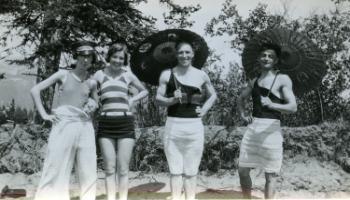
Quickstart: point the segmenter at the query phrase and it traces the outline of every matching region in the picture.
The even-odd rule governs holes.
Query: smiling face
[[[117,51],[111,55],[109,59],[110,59],[109,61],[111,65],[111,67],[115,68],[119,68],[123,66],[124,66],[125,60],[125,55],[124,51]]]
[[[190,44],[186,43],[182,43],[178,45],[177,50],[176,56],[178,61],[178,64],[181,66],[191,66],[192,64],[192,60],[194,56],[194,53],[192,48]]]
[[[262,51],[259,58],[258,59],[259,63],[263,70],[268,70],[273,69],[274,66],[278,63],[278,59],[277,55],[275,51],[271,49],[267,49]]]

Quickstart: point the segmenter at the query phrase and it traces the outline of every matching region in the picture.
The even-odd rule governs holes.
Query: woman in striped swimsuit
[[[108,52],[106,61],[110,64],[105,69],[97,71],[94,75],[94,79],[97,80],[100,90],[100,101],[102,105],[102,111],[98,120],[98,139],[105,165],[107,200],[116,200],[116,170],[119,184],[119,200],[126,200],[128,192],[128,178],[129,164],[133,148],[135,143],[134,122],[134,117],[130,111],[130,109],[133,103],[147,96],[148,92],[135,75],[130,71],[124,68],[128,63],[128,55],[126,45],[122,44],[111,46]],[[128,97],[128,91],[129,85],[133,85],[140,92],[131,98]]]

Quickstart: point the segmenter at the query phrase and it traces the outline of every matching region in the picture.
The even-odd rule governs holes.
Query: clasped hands
[[[203,108],[205,107],[197,106],[195,111],[199,117],[203,117],[208,111],[208,109]],[[178,89],[174,91],[174,99],[178,101],[181,105],[182,103],[181,98],[182,100],[182,95],[181,88],[178,88]]]

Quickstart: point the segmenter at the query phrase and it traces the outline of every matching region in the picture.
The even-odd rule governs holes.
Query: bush
[[[298,155],[304,156],[305,158],[312,157],[316,158],[321,161],[334,161],[346,171],[350,173],[350,150],[349,146],[350,134],[350,125],[341,122],[325,124],[294,128],[283,127],[284,141],[284,159],[291,159]],[[0,127],[1,134],[0,139],[0,173],[11,172],[11,173],[22,172],[29,174],[37,172],[41,170],[45,154],[47,138],[49,130],[40,126],[31,126],[17,125],[15,129],[10,125],[5,124]],[[239,154],[239,146],[246,127],[238,127],[231,130],[221,126],[205,126],[205,146],[199,170],[214,173],[218,172],[221,170],[232,170],[237,169],[237,161]],[[163,147],[162,138],[164,127],[154,127],[137,129],[136,134],[137,140],[130,165],[130,169],[134,171],[152,172],[168,172],[168,167]],[[104,167],[100,155],[98,159],[100,169]]]

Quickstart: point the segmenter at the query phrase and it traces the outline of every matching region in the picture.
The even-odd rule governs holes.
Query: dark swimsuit
[[[265,97],[268,96],[271,100],[272,102],[282,104],[284,103],[284,100],[271,93],[269,89],[262,87],[257,84],[258,80],[257,78],[254,84],[252,92],[253,106],[253,117],[262,118],[277,119],[281,120],[281,113],[278,111],[270,109],[264,106],[262,106],[261,101],[261,96]]]
[[[175,91],[177,87],[181,87],[182,94],[181,103],[179,103],[172,105],[168,107],[168,115],[169,117],[190,118],[197,118],[199,117],[195,110],[197,106],[201,106],[205,98],[205,97],[204,93],[203,95],[200,89],[196,87],[183,84],[178,81],[174,75],[172,71],[170,76],[168,84],[167,82],[166,95],[168,97],[173,97],[174,95],[174,91]],[[176,81],[177,83],[174,82]]]

